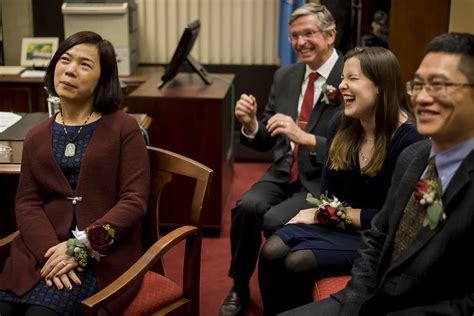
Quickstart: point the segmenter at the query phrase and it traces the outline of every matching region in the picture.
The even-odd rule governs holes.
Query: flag
[[[280,59],[280,65],[283,66],[289,65],[295,63],[297,59],[297,57],[291,46],[291,44],[288,39],[288,35],[289,21],[291,15],[294,10],[307,2],[304,0],[280,0],[280,9],[279,30],[278,51]]]

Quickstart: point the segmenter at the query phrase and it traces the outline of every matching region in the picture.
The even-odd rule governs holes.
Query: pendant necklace
[[[361,147],[359,150],[359,160],[364,164],[365,164],[369,161],[369,157],[365,155]],[[374,143],[374,139],[369,139],[365,138],[363,142],[363,144],[372,144]]]
[[[361,162],[365,163],[369,160],[368,159],[364,154],[361,149],[359,152],[359,158]]]
[[[75,156],[76,152],[76,147],[74,143],[74,142],[77,138],[81,132],[82,130],[89,120],[94,111],[93,109],[84,122],[80,127],[75,135],[71,138],[69,138],[69,134],[68,134],[62,110],[60,110],[61,118],[62,118],[63,128],[68,143],[65,148],[64,155],[66,157],[71,157]]]

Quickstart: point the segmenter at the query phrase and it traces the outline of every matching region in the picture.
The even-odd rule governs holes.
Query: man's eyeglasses
[[[434,97],[444,97],[447,93],[448,87],[468,87],[473,88],[474,84],[466,83],[456,83],[440,81],[435,81],[428,83],[413,80],[406,83],[406,90],[408,95],[413,96],[417,95],[425,88],[428,94]]]
[[[305,40],[309,40],[313,38],[316,34],[322,32],[322,31],[318,30],[320,31],[307,31],[299,33],[297,32],[289,34],[289,36],[288,38],[290,42],[296,42],[300,36]]]

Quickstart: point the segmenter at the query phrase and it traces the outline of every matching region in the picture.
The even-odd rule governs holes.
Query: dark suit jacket
[[[259,151],[266,151],[274,148],[273,164],[260,180],[282,183],[290,181],[292,157],[289,139],[285,136],[279,135],[275,137],[271,137],[266,128],[267,121],[278,112],[291,116],[296,122],[298,99],[300,94],[305,72],[305,64],[298,63],[276,71],[268,101],[262,118],[259,123],[259,131],[251,142],[243,135],[241,135],[241,143]],[[298,158],[299,176],[300,181],[307,190],[315,195],[319,195],[319,180],[321,176],[322,165],[325,159],[326,137],[328,133],[330,120],[340,107],[340,104],[327,104],[322,102],[322,93],[315,105],[305,131],[315,134],[317,138],[316,155],[316,164],[311,164],[309,152],[305,146],[299,146]],[[344,62],[340,55],[328,78],[326,83],[335,87],[339,85]]]
[[[468,253],[473,249],[474,235],[474,150],[466,157],[453,177],[443,196],[443,203],[447,219],[432,230],[428,227],[423,228],[409,247],[391,267],[390,263],[395,233],[404,210],[416,184],[426,167],[431,146],[430,141],[426,140],[415,144],[407,148],[399,158],[387,200],[383,208],[373,220],[371,229],[364,235],[362,246],[359,250],[361,257],[355,262],[352,272],[352,279],[345,290],[336,294],[336,298],[343,296],[341,315],[472,315],[474,311],[474,262],[473,255]]]
[[[72,190],[55,159],[52,152],[52,131],[53,117],[30,129],[25,139],[23,150],[20,179],[16,199],[16,213],[17,223],[20,234],[11,244],[11,252],[0,275],[0,289],[9,289],[18,295],[22,295],[30,290],[40,279],[40,270],[46,261],[44,254],[51,247],[68,239],[71,235],[71,225],[75,215],[80,231],[93,224],[101,225],[110,224],[115,230],[114,243],[109,252],[100,261],[93,263],[99,289],[103,288],[129,268],[143,254],[141,228],[139,223],[146,211],[149,181],[148,157],[143,138],[135,119],[122,111],[116,111],[101,118],[93,134],[82,162],[76,192]],[[109,306],[112,310],[121,309],[133,296],[138,287],[128,291],[118,300]],[[81,196],[82,201],[74,205],[66,197]]]

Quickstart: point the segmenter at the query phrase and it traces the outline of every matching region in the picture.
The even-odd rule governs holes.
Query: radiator
[[[261,65],[278,64],[278,32],[279,0],[135,0],[138,12],[139,42],[140,63],[159,63],[165,64],[169,62],[186,24],[196,19],[201,19],[201,30],[193,49],[191,53],[194,58],[204,64],[232,64]]]

